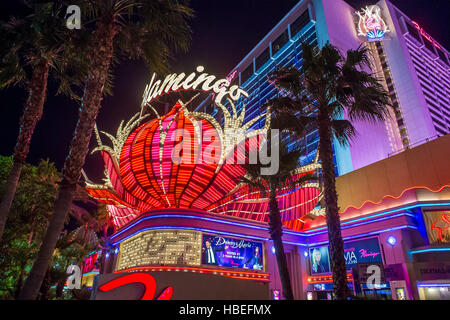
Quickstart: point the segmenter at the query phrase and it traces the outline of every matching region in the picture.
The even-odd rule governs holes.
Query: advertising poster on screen
[[[383,263],[381,250],[378,239],[377,237],[360,240],[352,241],[344,243],[344,253],[347,269],[349,270],[356,266],[359,263]],[[329,253],[329,247],[327,246],[309,248],[309,252],[311,267],[311,273],[314,274],[327,273],[331,272]]]
[[[212,265],[226,267],[230,267],[243,268],[255,270],[263,270],[263,250],[262,243],[227,237],[225,237],[218,235],[212,235],[204,234],[202,241],[202,265]]]

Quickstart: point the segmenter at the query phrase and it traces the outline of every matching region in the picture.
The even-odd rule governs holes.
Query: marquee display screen
[[[248,268],[254,270],[263,270],[263,247],[262,243],[227,237],[216,235],[204,234],[202,241],[202,258],[201,260],[203,265],[212,265],[226,267]]]
[[[359,263],[383,263],[381,250],[378,239],[377,237],[358,240],[344,243],[344,253],[347,269],[349,270],[356,266]],[[309,252],[311,267],[311,273],[314,274],[327,273],[331,272],[329,248],[328,246],[310,248]]]
[[[123,241],[120,246],[118,261],[116,270],[121,270],[138,266],[165,265],[177,265],[200,266],[201,238],[201,232],[187,230],[165,229],[155,230],[144,231],[130,238]]]

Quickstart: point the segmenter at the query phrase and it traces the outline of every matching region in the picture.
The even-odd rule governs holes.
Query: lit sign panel
[[[382,263],[382,255],[380,246],[377,237],[353,241],[344,243],[344,253],[346,264],[348,270],[354,267],[359,263]],[[331,272],[329,252],[328,246],[310,248],[311,273],[314,274],[327,273]]]
[[[358,35],[367,37],[368,41],[376,41],[380,40],[384,38],[386,33],[390,32],[385,22],[382,18],[380,13],[381,9],[376,5],[372,5],[362,9],[361,12],[357,11],[356,13],[359,18],[357,29]]]
[[[200,265],[201,239],[201,232],[196,231],[167,229],[169,230],[158,230],[144,231],[133,237],[125,240],[120,245],[120,251],[118,259],[117,270],[121,270],[137,266],[162,265],[185,265],[196,266]]]
[[[202,264],[207,265],[213,265],[225,267],[229,267],[246,268],[256,270],[263,270],[263,248],[262,243],[220,236],[204,234],[203,236],[202,257]]]

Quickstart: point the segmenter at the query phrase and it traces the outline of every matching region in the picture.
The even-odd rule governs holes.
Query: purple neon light
[[[129,226],[121,230],[117,233],[111,236],[111,240],[115,238],[119,235],[143,221],[158,218],[173,218],[171,217],[179,218],[198,219],[207,221],[211,221],[217,223],[227,224],[232,225],[261,230],[268,231],[268,227],[262,227],[244,223],[221,220],[213,218],[197,216],[193,215],[168,214],[159,214],[157,215],[147,216],[137,220]]]
[[[404,225],[402,226],[384,229],[382,230],[378,230],[362,234],[360,234],[352,236],[343,237],[343,240],[346,240],[358,238],[371,235],[375,235],[380,233],[393,231],[402,229],[409,228],[413,229],[418,230],[418,228],[414,226],[408,225]],[[326,244],[330,241],[323,241],[322,242],[312,243],[308,245],[311,247]]]
[[[208,229],[203,228],[185,227],[161,226],[157,226],[153,227],[149,227],[141,229],[122,239],[112,244],[115,246],[123,241],[130,238],[139,233],[150,230],[167,229],[173,229],[190,230],[206,232],[211,233],[218,233],[226,235],[258,240],[263,241],[272,241],[272,239],[253,236],[250,236],[236,233],[224,232]],[[358,238],[370,235],[402,229],[406,228],[419,229],[416,227],[408,225],[397,227],[380,230],[353,236],[343,237],[343,240]],[[306,244],[297,242],[283,241],[284,243],[306,247],[310,247],[325,244],[329,242],[327,241]]]
[[[270,240],[269,238],[265,238],[253,236],[244,235],[236,233],[224,232],[209,229],[201,228],[190,227],[186,227],[160,226],[155,226],[153,227],[149,227],[141,229],[116,242],[113,243],[114,246],[129,238],[134,236],[135,235],[144,231],[152,230],[165,229],[171,229],[190,230],[206,232],[213,233],[220,233],[226,235],[242,237],[246,238],[259,240],[262,241],[266,241]]]
[[[198,219],[219,223],[233,225],[262,230],[269,230],[265,227],[261,227],[244,223],[220,220],[213,218],[188,215],[179,215],[175,214],[171,215],[167,214],[162,214],[160,215],[148,216],[138,220],[129,226],[112,236],[111,239],[113,239],[142,221],[149,219],[165,217],[174,217]],[[435,206],[450,205],[450,203],[434,203],[432,204],[419,204],[396,209],[372,215],[343,222],[342,224],[349,224],[355,221],[365,220],[371,217],[378,216],[413,208],[427,206],[425,207]],[[284,231],[285,234],[290,234],[298,236],[311,236],[326,233],[326,230],[321,232],[311,233],[311,231],[321,229],[326,229],[326,227],[321,227],[302,232]],[[414,217],[414,215],[407,213],[402,213],[397,215],[385,217],[374,220],[363,222],[350,226],[346,226],[341,229],[345,229],[388,219],[404,215]],[[355,236],[356,237],[393,230],[397,230],[406,227],[414,229],[419,229],[414,226],[405,225],[396,229],[386,229],[381,231],[377,231]],[[290,242],[284,241],[284,243],[304,246],[306,245],[303,243]],[[254,239],[265,240],[271,240],[267,238],[253,237]],[[146,229],[140,229],[131,235],[134,235]],[[250,238],[251,236],[236,234],[238,236]],[[186,230],[197,230],[201,231],[202,229],[191,228]],[[115,243],[119,243],[131,236],[129,236]],[[187,227],[176,227],[177,229],[189,228]],[[209,232],[218,233],[217,229]],[[164,227],[166,228],[173,229],[174,227]],[[226,234],[226,232],[222,232],[220,233]],[[326,244],[327,242],[321,242]]]
[[[450,283],[421,283],[416,286],[420,287],[450,287]]]
[[[399,213],[401,214],[392,215],[368,221],[357,223],[359,224],[354,224],[342,227],[341,228],[342,230],[359,226],[373,223],[398,217],[403,216],[409,216],[414,218],[416,217],[412,214],[408,213]],[[325,231],[318,231],[320,232],[312,233],[308,234],[308,236],[313,236],[327,232]]]

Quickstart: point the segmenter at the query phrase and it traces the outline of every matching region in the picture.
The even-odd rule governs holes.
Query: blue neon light
[[[390,235],[387,239],[388,244],[392,246],[394,246],[397,242],[397,241],[396,237],[391,235],[391,237]]]
[[[416,285],[419,287],[450,287],[450,283],[429,283],[423,284],[421,283]]]
[[[157,226],[153,227],[149,227],[141,229],[126,237],[112,244],[115,246],[123,241],[132,237],[135,235],[144,231],[163,229],[169,229],[190,230],[206,232],[216,234],[218,233],[231,236],[235,236],[263,241],[272,241],[270,238],[266,238],[254,236],[245,235],[236,233],[224,232],[208,229],[202,228],[170,226]],[[402,229],[406,228],[417,229],[416,227],[407,225],[397,227],[380,230],[367,233],[361,234],[354,236],[343,237],[343,240],[358,238],[370,235]],[[306,247],[320,245],[328,243],[328,241],[307,244],[303,243],[286,241],[283,240],[283,243]]]
[[[156,218],[171,218],[169,217],[181,218],[196,219],[215,222],[218,223],[226,224],[245,227],[245,228],[249,228],[261,230],[268,231],[267,227],[256,226],[254,225],[237,222],[234,222],[212,218],[191,215],[169,214],[162,214],[160,215],[148,216],[138,220],[126,228],[121,230],[117,233],[110,237],[113,239],[124,232],[133,227],[137,224],[143,221]]]
[[[114,246],[131,237],[135,235],[144,231],[154,230],[161,229],[168,229],[189,230],[199,231],[213,233],[218,233],[218,231],[216,230],[207,229],[203,228],[188,227],[160,226],[155,226],[153,227],[149,227],[141,229],[126,237],[112,244],[114,245]],[[269,238],[265,238],[261,237],[244,235],[236,233],[225,232],[219,231],[220,234],[224,234],[225,235],[242,237],[246,238],[259,240],[266,241],[270,240]]]
[[[444,252],[449,251],[450,253],[450,247],[448,248],[431,248],[416,250],[410,251],[410,254],[424,253],[431,252]]]
[[[450,202],[446,202],[444,203],[437,203],[421,204],[417,204],[399,208],[383,212],[368,216],[354,219],[352,220],[342,222],[341,225],[349,224],[355,222],[362,220],[370,219],[370,218],[379,216],[404,210],[415,209],[415,208],[426,207],[441,206],[446,205],[450,205]],[[320,227],[312,229],[305,231],[304,232],[308,234],[317,230],[325,229],[327,228],[325,225],[324,227]]]
[[[111,240],[119,236],[119,235],[133,227],[142,221],[150,219],[165,217],[175,217],[193,219],[197,219],[224,224],[232,225],[261,230],[268,231],[268,228],[244,223],[221,220],[214,218],[196,216],[190,215],[168,214],[160,214],[162,215],[148,216],[138,220],[129,226],[112,236],[111,235]],[[341,225],[345,225],[353,223],[357,221],[366,220],[375,217],[380,216],[399,211],[420,207],[430,207],[435,206],[450,205],[450,203],[433,203],[429,204],[418,204],[379,213],[372,215],[343,222]],[[322,227],[316,228],[302,232],[298,231],[282,231],[286,234],[289,234],[297,236],[303,236],[303,237],[316,235],[326,233],[326,226]],[[402,213],[397,215],[385,217],[375,220],[366,221],[356,225],[345,226],[341,229],[345,229],[388,219],[403,215],[412,217],[416,216],[408,213]],[[305,246],[304,243],[289,242],[285,241],[285,243]],[[271,240],[267,238],[253,237],[256,239],[265,240]],[[378,232],[383,232],[391,230],[398,230],[393,228]],[[416,227],[407,225],[408,228],[419,229]],[[235,234],[239,236],[250,238],[250,236]],[[132,234],[134,235],[143,230],[140,230]],[[191,230],[202,230],[200,229],[191,228]],[[178,229],[182,229],[182,227],[177,227]],[[217,230],[212,232],[218,233]],[[325,230],[321,231],[317,232],[317,230]],[[175,228],[173,227],[165,227],[168,228]],[[115,243],[120,243],[122,240]],[[361,234],[356,237],[362,236]],[[374,232],[368,233],[373,234]]]
[[[367,34],[367,38],[371,40],[380,40],[384,38],[385,36],[385,32],[382,31],[377,29],[375,32],[372,30],[368,31]]]

